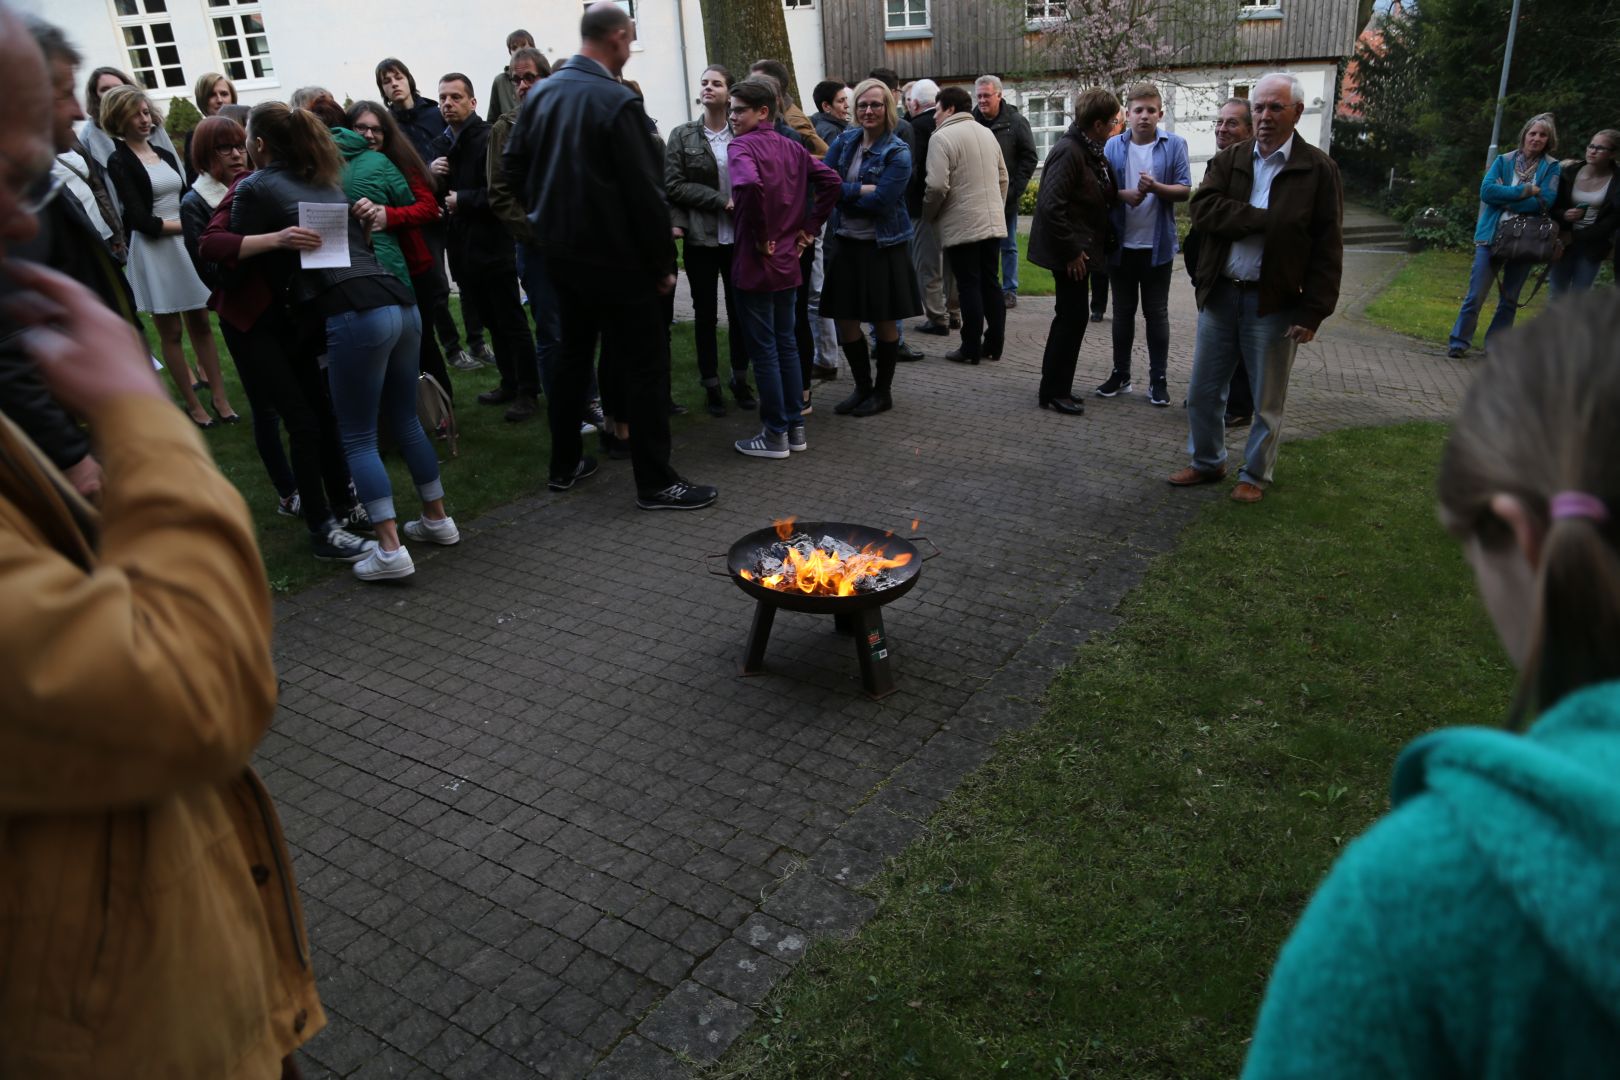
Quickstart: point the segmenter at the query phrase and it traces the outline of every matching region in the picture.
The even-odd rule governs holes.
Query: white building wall
[[[1165,97],[1166,114],[1162,127],[1186,138],[1196,180],[1203,170],[1195,167],[1215,154],[1213,127],[1220,105],[1230,96],[1246,96],[1248,88],[1274,68],[1257,66],[1175,72],[1174,77],[1157,80]],[[1332,114],[1335,102],[1337,68],[1335,63],[1315,62],[1292,65],[1287,68],[1301,80],[1306,108],[1296,130],[1298,135],[1325,152],[1330,147]],[[1065,127],[1073,118],[1073,91],[1050,83],[1031,81],[1006,85],[1007,97],[1029,115],[1026,103],[1032,98],[1063,97],[1065,109],[1061,122]]]
[[[520,7],[491,0],[468,0],[448,6],[440,0],[394,0],[383,6],[348,0],[262,0],[262,11],[275,73],[273,79],[237,83],[243,104],[287,98],[298,86],[325,85],[339,100],[377,97],[373,69],[383,56],[396,56],[408,64],[423,95],[434,99],[439,75],[457,70],[471,77],[483,112],[491,82],[506,64],[505,36],[519,25],[533,33],[539,47],[554,64],[575,52],[583,0],[543,0]],[[641,85],[649,112],[663,132],[695,115],[696,85],[705,61],[700,0],[635,0],[638,43],[624,75]],[[19,6],[61,26],[85,56],[85,69],[103,65],[131,68],[111,0],[17,0]],[[191,83],[204,72],[223,68],[212,32],[206,0],[168,0],[167,7],[185,77],[185,85],[153,92],[160,105],[175,95],[190,98]],[[803,101],[823,75],[819,8],[788,10],[786,15]]]

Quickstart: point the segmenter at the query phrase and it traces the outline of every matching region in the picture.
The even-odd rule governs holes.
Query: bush
[[[1032,179],[1021,196],[1019,202],[1019,214],[1025,216],[1029,216],[1035,213],[1039,184],[1037,180]]]
[[[169,135],[179,144],[203,119],[199,111],[189,99],[178,96],[172,99],[164,126]]]
[[[1477,194],[1464,190],[1443,205],[1425,207],[1412,213],[1407,223],[1407,234],[1427,246],[1456,250],[1472,248],[1478,212]]]

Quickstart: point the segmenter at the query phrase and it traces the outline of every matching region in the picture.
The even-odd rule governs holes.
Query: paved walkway
[[[847,384],[832,383],[809,423],[810,450],[782,463],[741,458],[729,444],[756,429],[749,416],[695,417],[677,431],[676,462],[692,478],[721,485],[721,503],[703,514],[637,512],[627,463],[612,463],[574,492],[524,500],[462,525],[465,542],[445,552],[417,551],[418,574],[401,588],[333,580],[281,605],[277,644],[283,704],[258,760],[280,804],[295,852],[329,1024],[302,1057],[312,1077],[658,1077],[686,1075],[675,1054],[712,1060],[742,1032],[760,999],[817,935],[851,933],[873,908],[858,891],[1008,729],[1032,723],[1047,683],[1090,633],[1112,625],[1115,604],[1200,507],[1226,489],[1171,490],[1163,478],[1183,463],[1184,412],[1149,407],[1143,395],[1088,403],[1083,419],[1038,410],[1035,386],[1052,301],[1026,298],[1012,314],[1006,359],[970,369],[941,361],[946,340],[918,337],[929,359],[899,368],[894,412],[864,421],[831,415]],[[770,645],[768,676],[737,675],[752,603],[727,581],[705,575],[701,558],[782,514],[865,523],[929,536],[945,554],[926,565],[919,586],[885,614],[901,690],[879,704],[862,697],[853,650],[825,618],[783,613]],[[1451,413],[1466,382],[1466,368],[1349,319],[1330,320],[1320,342],[1301,349],[1291,392],[1288,437]],[[1179,402],[1189,374],[1194,309],[1179,273],[1173,306],[1171,396]],[[1391,272],[1398,256],[1350,255],[1348,307]],[[1085,390],[1105,377],[1109,325],[1091,327],[1076,386]],[[479,447],[469,445],[446,476],[477,467]],[[1272,498],[1291,497],[1286,448]]]

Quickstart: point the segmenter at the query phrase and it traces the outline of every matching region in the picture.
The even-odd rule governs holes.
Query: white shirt
[[[1126,218],[1122,246],[1127,249],[1151,249],[1154,245],[1157,223],[1157,196],[1148,193],[1136,206],[1125,206]],[[1122,189],[1135,189],[1143,171],[1152,174],[1153,153],[1157,140],[1141,145],[1133,141],[1128,144],[1127,176],[1120,179]]]
[[[1253,144],[1253,183],[1249,201],[1250,206],[1261,209],[1268,208],[1271,185],[1290,158],[1295,138],[1293,134],[1272,154],[1261,157],[1258,140]],[[1232,243],[1224,268],[1225,275],[1238,280],[1256,282],[1260,279],[1264,245],[1264,233],[1257,233]]]
[[[710,130],[705,123],[702,129],[717,165],[720,192],[729,203],[731,196],[731,187],[729,176],[728,147],[733,135],[728,124],[718,131]],[[717,240],[720,245],[730,245],[735,243],[735,229],[733,215],[725,210],[718,214]]]
[[[87,216],[104,241],[112,238],[112,229],[104,219],[94,193],[85,179],[89,172],[89,167],[82,156],[74,150],[58,155],[52,171],[57,176],[62,178],[65,187],[83,206]]]

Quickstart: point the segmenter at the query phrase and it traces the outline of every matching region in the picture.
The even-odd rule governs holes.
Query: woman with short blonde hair
[[[227,400],[207,304],[210,290],[200,279],[185,249],[179,200],[185,189],[183,169],[172,153],[152,141],[153,132],[161,128],[161,118],[144,92],[132,86],[118,86],[106,91],[99,102],[102,128],[117,141],[106,167],[123,206],[123,220],[129,243],[128,275],[138,310],[150,314],[158,332],[161,357],[182,397],[188,415],[199,428],[213,428],[217,422],[237,423],[241,418]],[[193,383],[182,349],[182,323],[191,341],[203,378]],[[198,399],[197,390],[210,390],[216,422]]]
[[[880,137],[894,131],[898,125],[898,114],[896,100],[892,91],[887,85],[878,79],[868,78],[857,85],[852,96],[852,102],[858,101],[870,90],[877,89],[881,91],[884,107],[882,111],[882,125],[878,132]]]
[[[233,81],[218,72],[209,72],[199,77],[194,86],[194,100],[200,113],[205,118],[217,115],[220,108],[228,104],[238,104],[238,98]]]

